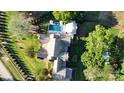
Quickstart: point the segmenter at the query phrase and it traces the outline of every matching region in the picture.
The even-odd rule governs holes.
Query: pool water
[[[59,24],[55,24],[53,25],[49,25],[48,30],[50,31],[54,31],[59,32],[57,31],[62,31],[62,26],[58,25]]]

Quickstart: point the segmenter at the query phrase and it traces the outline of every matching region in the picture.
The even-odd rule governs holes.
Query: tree
[[[65,22],[66,23],[70,21],[71,20],[75,20],[80,18],[80,21],[85,15],[86,17],[86,12],[72,11],[54,11],[53,13],[54,17],[58,20],[61,20]]]
[[[49,73],[48,69],[46,68],[45,67],[42,71],[42,75],[43,75],[47,76]]]
[[[84,70],[84,74],[87,80],[92,80],[90,81],[99,80],[102,76],[102,70],[96,66],[92,67],[93,66],[89,66],[88,68]]]
[[[86,79],[90,80],[94,80],[98,79],[98,81],[100,77],[105,79],[107,78],[103,76],[110,74],[112,75],[111,73],[112,71],[111,66],[104,68],[106,60],[103,55],[104,52],[107,51],[109,52],[109,55],[111,51],[110,50],[113,45],[113,43],[115,40],[115,35],[114,35],[111,33],[112,29],[106,29],[102,26],[98,25],[95,27],[95,31],[94,31],[88,34],[90,35],[82,40],[85,40],[86,42],[86,51],[82,54],[81,59],[83,63],[86,68],[84,71],[84,72]],[[101,73],[101,70],[103,70],[103,73]],[[109,68],[111,69],[108,69]]]
[[[81,58],[82,58],[83,65],[84,64],[87,68],[89,65],[96,66],[94,65],[102,66],[102,64],[103,64],[105,60],[104,59],[103,54],[105,51],[109,51],[110,49],[110,47],[112,43],[114,40],[114,38],[111,33],[111,29],[106,29],[103,27],[99,25],[97,25],[95,31],[91,32],[87,38],[85,38],[86,44],[86,50],[83,54]]]

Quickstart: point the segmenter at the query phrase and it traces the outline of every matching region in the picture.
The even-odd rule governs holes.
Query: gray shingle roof
[[[44,34],[40,34],[40,37],[39,38],[41,43],[44,44],[48,42],[49,42],[50,38],[49,39],[49,35]]]
[[[48,54],[46,50],[42,48],[40,48],[38,52],[38,53],[37,57],[43,59],[43,58],[47,58]]]
[[[54,75],[53,76],[53,80],[61,81],[64,80],[65,81],[66,80],[70,80],[72,77],[72,69],[68,68],[64,68],[66,69],[63,69],[59,71]]]

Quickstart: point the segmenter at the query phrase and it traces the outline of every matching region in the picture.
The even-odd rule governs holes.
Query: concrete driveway
[[[13,79],[12,75],[10,73],[6,68],[0,60],[0,78],[4,79],[2,80],[7,80],[12,81]]]

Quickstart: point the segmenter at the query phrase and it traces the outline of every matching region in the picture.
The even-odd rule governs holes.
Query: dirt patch
[[[109,74],[108,79],[110,81],[111,81],[115,80],[115,76],[111,74]]]

